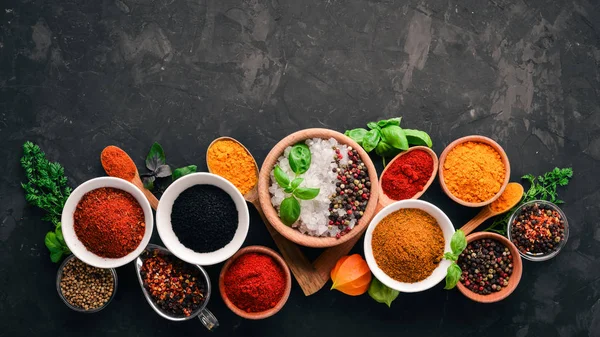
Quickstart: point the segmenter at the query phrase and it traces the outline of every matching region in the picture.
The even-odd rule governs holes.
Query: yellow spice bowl
[[[493,140],[487,137],[478,135],[472,135],[470,136],[463,137],[454,141],[447,146],[442,153],[439,159],[439,168],[438,173],[440,185],[447,196],[456,202],[464,206],[471,207],[482,207],[487,205],[498,199],[505,189],[509,182],[510,176],[510,164],[506,153],[502,147]],[[499,153],[502,161],[505,167],[505,176],[500,189],[493,197],[485,201],[476,203],[465,201],[453,195],[446,184],[444,176],[444,166],[448,153],[459,144],[465,143],[466,142],[476,142],[486,144],[490,146]]]

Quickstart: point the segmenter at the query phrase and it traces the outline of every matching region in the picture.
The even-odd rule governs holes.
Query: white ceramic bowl
[[[429,277],[419,282],[413,283],[406,283],[395,280],[383,272],[378,266],[373,255],[372,246],[372,235],[374,230],[381,220],[390,214],[398,210],[408,208],[414,208],[422,210],[426,212],[435,218],[443,233],[445,244],[444,252],[451,251],[450,242],[455,230],[449,218],[437,207],[430,203],[419,200],[402,200],[393,203],[382,209],[371,221],[366,231],[364,242],[364,251],[366,260],[373,275],[385,285],[401,292],[418,292],[426,290],[436,285],[445,278],[447,269],[450,264],[449,260],[442,260],[438,266]],[[395,235],[402,235],[402,233],[398,233]]]
[[[247,205],[244,198],[234,185],[222,177],[209,173],[194,173],[182,177],[178,179],[170,185],[162,195],[156,214],[157,228],[161,240],[169,251],[183,261],[190,263],[204,266],[217,264],[228,259],[236,253],[241,247],[247,235],[249,227],[249,214]],[[198,253],[180,243],[172,228],[171,219],[171,213],[173,204],[177,197],[185,190],[195,185],[202,185],[200,184],[213,185],[228,193],[233,200],[236,206],[238,214],[238,227],[231,242],[220,249],[213,252],[205,253]]]
[[[142,192],[136,186],[129,182],[119,178],[109,177],[100,177],[86,181],[73,190],[66,202],[63,210],[61,219],[63,236],[68,247],[75,256],[85,263],[100,268],[116,268],[124,265],[132,261],[141,254],[149,242],[153,229],[153,216],[150,204]],[[89,251],[78,238],[73,228],[74,220],[73,216],[77,205],[82,197],[87,193],[93,190],[104,187],[110,187],[122,190],[132,195],[140,205],[144,213],[145,219],[145,233],[138,247],[132,252],[121,258],[109,258],[101,257]]]

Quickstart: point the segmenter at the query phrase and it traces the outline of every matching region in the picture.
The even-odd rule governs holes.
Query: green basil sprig
[[[452,252],[445,252],[443,258],[451,261],[451,265],[447,268],[447,274],[445,280],[446,284],[444,289],[453,289],[456,285],[460,279],[462,272],[461,268],[456,262],[458,258],[465,248],[466,248],[467,244],[466,238],[464,232],[461,230],[457,230],[452,236],[450,244]]]
[[[283,188],[284,192],[291,194],[284,199],[281,204],[279,209],[280,217],[283,223],[289,226],[296,222],[300,215],[301,210],[299,201],[296,199],[307,200],[313,199],[320,193],[320,188],[312,188],[300,187],[300,185],[304,180],[303,178],[297,177],[292,180],[278,165],[274,169],[274,174],[275,180],[280,187]]]
[[[398,297],[399,291],[390,288],[380,282],[377,278],[373,277],[370,285],[368,290],[368,294],[376,301],[379,303],[383,303],[390,307],[392,302]]]
[[[311,162],[311,154],[310,150],[306,144],[299,143],[293,146],[289,154],[288,158],[290,167],[294,173],[298,175],[305,173],[309,169]]]

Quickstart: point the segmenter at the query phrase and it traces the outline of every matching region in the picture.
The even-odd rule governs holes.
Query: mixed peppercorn
[[[172,256],[163,254],[158,251],[146,252],[142,255],[143,264],[140,272],[143,282],[145,288],[155,303],[163,310],[170,314],[178,316],[189,316],[197,309],[201,306],[205,299],[205,290],[200,271],[194,267]]]
[[[60,281],[60,290],[63,296],[71,305],[84,310],[90,310],[97,309],[105,305],[110,299],[114,291],[114,279],[113,275],[109,269],[101,269],[86,264],[76,258],[72,258],[65,264]]]
[[[512,221],[510,232],[510,238],[515,245],[521,252],[526,254],[541,255],[548,254],[558,249],[559,245],[565,238],[565,233],[564,220],[559,212],[553,206],[537,203],[524,206],[517,217]]]
[[[351,224],[352,220],[358,221],[363,216],[370,197],[370,190],[371,184],[366,166],[355,149],[348,147],[348,163],[342,165],[341,161],[344,157],[339,148],[334,146],[335,153],[334,158],[339,167],[331,169],[337,174],[336,191],[330,198],[331,202],[329,206],[329,226],[336,226],[342,231],[335,236],[339,238],[351,230]]]
[[[457,263],[461,267],[462,273],[460,281],[463,285],[472,291],[479,294],[486,295],[499,291],[508,286],[513,270],[513,260],[509,249],[499,242],[492,239],[481,239],[468,244],[466,248],[460,255]]]

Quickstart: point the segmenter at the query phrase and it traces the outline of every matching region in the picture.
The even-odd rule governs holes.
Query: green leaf
[[[401,150],[395,148],[383,141],[380,141],[377,145],[375,149],[375,153],[380,156],[385,158],[386,157],[393,157],[397,155]]]
[[[156,176],[156,177],[161,178],[167,177],[173,174],[172,173],[170,166],[166,164],[165,164],[158,167],[155,172]]]
[[[304,181],[304,178],[295,178],[290,184],[290,186],[292,190],[293,191],[298,188],[300,184]],[[287,192],[290,193],[292,192]]]
[[[403,129],[407,139],[409,145],[422,146],[432,147],[432,141],[430,137],[426,132],[418,130],[408,129]]]
[[[281,188],[288,189],[289,189],[290,185],[290,177],[277,165],[274,170],[274,176],[277,183]],[[286,193],[291,193],[291,191],[287,192],[289,191],[286,190]]]
[[[381,139],[381,135],[379,130],[375,129],[372,129],[366,133],[364,138],[363,141],[363,147],[366,152],[370,152],[374,149],[375,149]]]
[[[358,128],[354,129],[345,131],[345,135],[349,137],[355,141],[361,146],[362,146],[363,140],[368,130],[367,130],[363,128]]]
[[[454,262],[458,260],[458,255],[455,254],[451,252],[445,252],[443,256],[444,259],[449,260]]]
[[[392,302],[398,297],[399,291],[390,288],[380,282],[377,278],[373,277],[370,285],[368,290],[368,294],[376,301],[379,303],[383,303],[390,307]]]
[[[384,141],[393,147],[397,149],[403,150],[407,150],[409,146],[408,147],[408,142],[403,130],[398,126],[393,125],[389,125],[382,129],[381,130],[381,137],[383,141]]]
[[[162,165],[166,164],[166,160],[164,152],[162,147],[159,143],[155,142],[152,146],[146,158],[145,162],[146,166],[150,171],[155,172],[158,167]]]
[[[57,240],[62,247],[65,247],[66,245],[62,231],[62,230],[59,225],[55,230],[55,235]]]
[[[291,168],[294,173],[298,175],[307,172],[310,166],[312,157],[310,150],[306,144],[301,143],[293,146],[289,154],[288,159]]]
[[[377,126],[377,122],[369,122],[368,124],[367,122],[367,127],[371,130],[379,129],[378,124]]]
[[[385,120],[381,120],[377,122],[377,127],[380,129],[384,128],[391,125],[398,126],[400,125],[401,117],[397,117],[399,118],[393,118]]]
[[[155,176],[151,175],[153,176],[148,176],[142,177],[143,187],[149,190],[152,190],[154,187]]]
[[[44,241],[46,246],[51,252],[56,251],[62,251],[62,246],[58,239],[57,238],[55,233],[53,232],[48,232],[45,237]]]
[[[451,239],[451,243],[450,244],[453,254],[457,256],[460,255],[467,245],[467,243],[465,235],[463,231],[459,229],[453,235]]]
[[[300,205],[298,201],[292,196],[285,198],[282,202],[280,206],[280,217],[283,223],[290,226],[297,221],[300,215]]]
[[[449,290],[454,288],[460,279],[462,272],[461,268],[455,263],[453,263],[448,267],[447,272],[447,274],[445,279],[446,283],[444,289],[445,289]]]
[[[172,176],[173,181],[174,181],[183,176],[187,175],[191,173],[195,173],[197,170],[197,166],[195,165],[190,165],[177,169],[173,171]]]
[[[294,190],[293,195],[298,198],[304,200],[309,200],[313,199],[319,194],[320,190],[320,188],[298,188]]]

